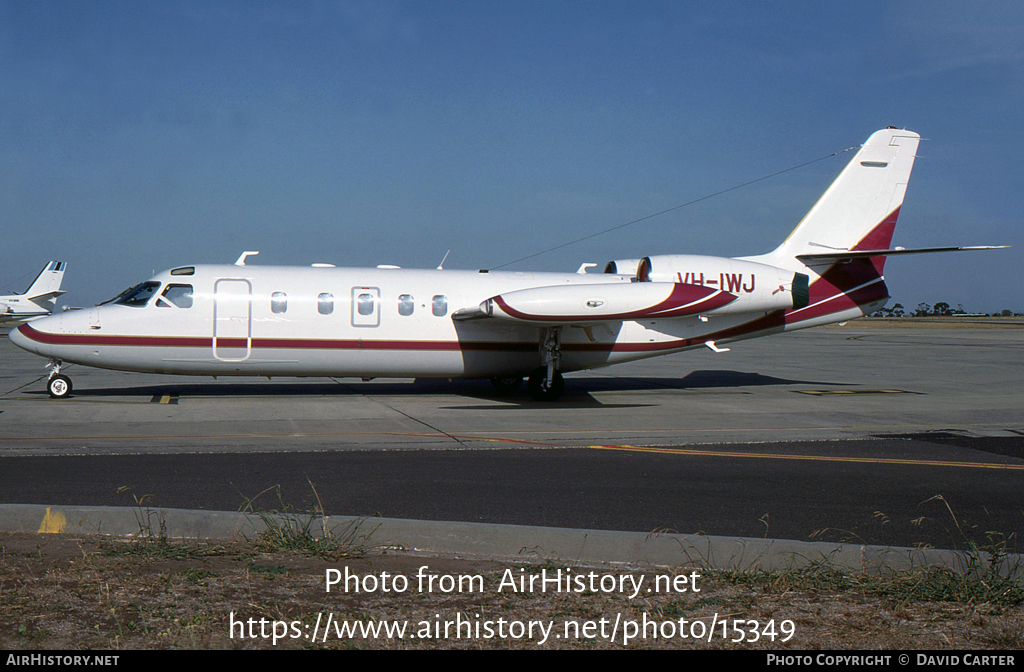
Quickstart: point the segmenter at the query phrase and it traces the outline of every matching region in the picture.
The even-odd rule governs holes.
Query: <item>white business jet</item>
[[[55,299],[66,292],[60,290],[66,266],[65,262],[55,261],[50,261],[40,272],[24,293],[0,296],[0,323],[25,321],[42,317],[51,314],[55,307]]]
[[[608,262],[604,273],[543,273],[371,268],[247,266],[245,252],[234,265],[186,265],[163,272],[95,308],[70,311],[20,326],[9,335],[16,345],[51,360],[53,370],[47,383],[51,397],[68,397],[72,383],[59,369],[64,362],[125,371],[212,375],[490,378],[499,392],[513,393],[528,376],[528,391],[536,400],[557,400],[564,388],[562,373],[593,368],[700,347],[726,352],[725,343],[862,317],[882,307],[890,297],[881,273],[887,256],[974,248],[889,249],[919,141],[917,133],[890,128],[874,133],[781,246],[762,256],[731,258],[690,255],[666,255]]]

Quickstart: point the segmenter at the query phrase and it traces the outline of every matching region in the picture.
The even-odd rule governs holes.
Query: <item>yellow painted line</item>
[[[749,453],[742,452],[633,446],[623,445],[590,445],[591,449],[683,455],[683,456],[722,457],[792,460],[873,464],[884,464],[910,466],[934,466],[1012,470],[1024,471],[1024,465],[990,463],[959,462],[935,460],[914,460],[890,458],[870,458],[831,456],[783,454]]]
[[[487,442],[510,443],[520,445],[540,446],[562,448],[591,447],[589,446],[580,446],[557,444],[547,442],[524,439],[518,439],[498,437],[487,437],[473,436],[453,435],[460,439],[475,440]]]
[[[66,525],[66,518],[61,512],[57,511],[51,513],[50,507],[46,507],[46,512],[37,533],[58,533],[62,532]]]
[[[878,395],[918,395],[922,393],[910,391],[887,389],[881,389],[877,390],[795,390],[801,394],[820,396],[833,396],[844,395],[855,396]]]
[[[520,438],[479,436],[472,432],[453,434],[425,432],[357,432],[353,433],[258,433],[236,434],[180,435],[155,435],[31,437],[1,437],[0,441],[81,440],[162,440],[186,439],[319,438],[373,436],[389,436],[413,438],[435,438],[446,435],[450,438],[551,448],[581,448],[627,452],[637,452],[697,457],[721,457],[871,464],[882,464],[908,466],[929,466],[1024,471],[1024,465],[948,461],[940,460],[920,460],[788,454],[776,454],[700,449],[672,448],[652,446],[564,444]]]

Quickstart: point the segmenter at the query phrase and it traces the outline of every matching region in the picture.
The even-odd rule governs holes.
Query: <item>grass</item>
[[[329,517],[325,515],[314,485],[310,481],[310,486],[316,496],[317,504],[313,511],[302,511],[284,503],[279,486],[274,486],[251,498],[244,497],[239,511],[258,522],[257,531],[247,553],[293,553],[333,560],[362,557],[369,547],[369,538],[376,528],[364,529],[362,520],[350,521],[342,526],[331,527]],[[152,495],[137,496],[129,487],[118,488],[118,493],[129,493],[133,501],[133,509],[139,530],[131,539],[106,539],[100,542],[102,552],[109,556],[136,556],[142,558],[184,560],[232,554],[239,552],[235,545],[197,542],[172,543],[168,537],[166,523],[160,512],[149,505]],[[269,493],[275,493],[279,506],[271,509],[257,508],[256,500]]]
[[[130,493],[133,500],[133,509],[139,529],[135,536],[128,539],[104,538],[100,543],[101,552],[108,556],[135,556],[140,558],[186,560],[227,554],[233,552],[229,545],[202,542],[184,543],[173,543],[169,540],[165,521],[160,512],[150,507],[148,503],[152,495],[137,496],[130,487],[120,487],[118,493]]]
[[[299,511],[284,504],[278,487],[244,501],[241,511],[252,518],[258,532],[229,544],[205,544],[170,540],[162,516],[148,505],[149,497],[133,497],[140,531],[129,541],[50,535],[21,535],[18,544],[4,543],[12,535],[0,535],[0,586],[4,587],[5,609],[0,610],[0,648],[25,649],[120,648],[444,648],[533,648],[538,643],[530,640],[332,640],[327,642],[242,640],[229,636],[228,615],[310,624],[328,612],[348,620],[377,621],[403,619],[413,623],[461,613],[558,622],[649,617],[665,620],[749,619],[795,623],[796,637],[786,644],[765,641],[750,648],[830,648],[1020,649],[1024,641],[1024,574],[1008,564],[1007,549],[1016,538],[990,533],[986,544],[970,546],[958,568],[919,566],[904,570],[884,569],[872,574],[842,571],[827,559],[775,571],[689,568],[676,571],[701,570],[701,592],[641,595],[635,600],[621,594],[498,593],[495,589],[507,568],[533,573],[565,567],[579,571],[579,563],[530,558],[520,563],[406,555],[400,552],[377,553],[360,521],[333,528],[317,497],[313,510]],[[436,573],[483,575],[486,590],[469,595],[412,592],[359,594],[324,593],[324,570],[347,566],[357,573],[413,575],[425,563]],[[551,641],[545,646],[559,648],[623,648],[622,644],[585,639]],[[709,642],[657,640],[628,648],[707,647]],[[601,567],[601,573],[664,574],[665,568],[630,569]],[[274,496],[278,506],[270,511],[257,506],[259,498]],[[732,648],[732,644],[715,640],[711,645]],[[65,548],[62,560],[54,553],[57,547]]]
[[[338,559],[313,539],[283,546],[256,539],[234,545],[233,552],[199,557],[188,553],[110,555],[101,551],[107,540],[59,535],[0,535],[0,584],[4,590],[4,609],[0,611],[0,648],[27,649],[118,648],[275,648],[268,640],[230,638],[227,616],[313,624],[320,613],[351,620],[378,621],[401,619],[414,623],[462,614],[551,622],[650,617],[660,621],[735,618],[794,622],[797,636],[787,644],[766,641],[751,648],[891,648],[958,649],[1019,648],[1024,641],[1024,589],[1021,580],[990,572],[954,572],[925,567],[879,575],[842,572],[826,561],[778,571],[701,570],[701,592],[644,594],[633,600],[619,593],[499,593],[496,589],[506,568],[534,573],[565,566],[581,572],[579,564],[531,561],[527,564],[404,554],[364,548]],[[425,563],[433,573],[483,576],[485,589],[470,595],[406,592],[348,594],[341,590],[324,593],[324,570],[348,565],[356,574],[383,573],[412,575]],[[528,640],[341,640],[315,643],[316,648],[533,648],[538,642]],[[592,639],[548,642],[555,648],[624,648],[618,644]],[[629,648],[706,648],[709,643],[674,640],[631,644]],[[602,566],[600,573],[664,574],[665,568],[627,569]],[[276,648],[312,647],[312,641],[283,641]],[[286,530],[319,532],[319,524],[309,525],[304,524]],[[714,646],[734,646],[715,639]],[[189,546],[168,541],[166,546]]]
[[[252,498],[246,498],[240,511],[258,518],[264,528],[255,534],[254,547],[258,552],[273,553],[278,552],[293,553],[333,560],[361,557],[366,553],[371,535],[376,528],[364,530],[362,520],[351,521],[340,527],[330,527],[329,518],[324,512],[321,501],[314,485],[309,482],[317,502],[313,511],[299,511],[284,503],[279,486],[275,485]],[[280,508],[270,510],[258,509],[254,506],[256,499],[270,492],[275,492]]]
[[[1024,604],[1024,584],[1020,578],[1010,578],[993,569],[974,568],[966,572],[934,567],[919,567],[883,575],[849,573],[838,570],[826,561],[820,561],[798,568],[775,571],[743,570],[710,570],[709,575],[723,582],[745,586],[767,593],[783,593],[796,590],[855,592],[891,600],[899,607],[914,602],[953,602],[968,605],[986,604],[1003,607],[1014,607]]]
[[[955,566],[914,565],[902,570],[883,568],[876,573],[860,573],[840,570],[826,558],[800,566],[774,571],[746,570],[710,570],[710,574],[724,582],[748,586],[766,592],[782,592],[797,590],[856,592],[892,601],[897,608],[915,602],[947,602],[970,606],[984,604],[999,607],[1016,607],[1024,604],[1024,569],[1016,558],[1011,557],[1009,550],[1016,537],[993,532],[986,532],[987,543],[979,544],[964,534],[952,509],[940,494],[926,501],[939,500],[945,505],[953,522],[963,537],[965,550],[961,551]]]

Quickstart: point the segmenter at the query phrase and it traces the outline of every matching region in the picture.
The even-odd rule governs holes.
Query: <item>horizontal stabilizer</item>
[[[49,292],[42,294],[36,295],[32,297],[32,300],[37,301],[37,300],[46,301],[54,299],[57,297],[67,293],[61,289],[56,291]]]
[[[56,298],[66,293],[66,291],[56,290],[54,291],[48,292],[32,296],[28,300],[32,303],[38,306],[43,310],[47,312],[51,312]]]
[[[806,262],[830,262],[840,260],[863,258],[919,254],[946,252],[1005,249],[1010,246],[962,246],[958,247],[937,247],[908,249],[904,248],[861,250],[844,250],[821,253],[803,254],[797,255],[797,259]]]

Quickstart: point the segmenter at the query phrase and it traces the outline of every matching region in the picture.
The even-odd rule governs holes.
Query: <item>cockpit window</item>
[[[113,303],[135,307],[142,307],[146,305],[156,292],[160,285],[159,282],[150,281],[142,283],[124,292],[113,300]]]
[[[156,305],[160,307],[166,307],[191,308],[193,303],[193,286],[184,284],[168,284],[165,289],[157,300]]]

